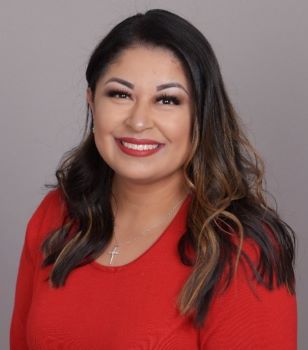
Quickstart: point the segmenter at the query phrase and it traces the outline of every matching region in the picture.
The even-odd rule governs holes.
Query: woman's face
[[[180,62],[170,51],[163,48],[151,48],[140,46],[124,50],[113,63],[112,62],[97,83],[94,100],[90,88],[87,92],[87,98],[93,114],[95,144],[101,156],[114,171],[116,176],[140,183],[151,183],[169,177],[178,176],[191,148],[190,135],[192,112],[191,94],[188,81]]]

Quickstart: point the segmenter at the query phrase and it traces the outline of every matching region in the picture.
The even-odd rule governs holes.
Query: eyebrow
[[[182,89],[183,90],[189,95],[188,91],[179,83],[175,82],[168,82],[170,83],[165,83],[157,86],[156,89],[158,91],[169,88],[173,87],[177,87]],[[131,89],[134,89],[134,84],[123,79],[115,77],[111,77],[113,78],[108,79],[105,84],[109,83],[110,82],[117,82]]]

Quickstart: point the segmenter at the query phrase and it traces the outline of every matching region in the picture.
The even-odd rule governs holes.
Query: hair
[[[185,19],[166,10],[152,9],[143,14],[138,13],[117,24],[98,44],[90,57],[86,72],[88,86],[94,95],[97,82],[109,66],[124,50],[137,45],[165,48],[171,51],[181,62],[191,85],[193,101],[193,116],[191,136],[192,151],[183,167],[186,182],[191,190],[192,196],[187,215],[186,229],[178,243],[178,254],[182,263],[193,268],[178,297],[178,307],[182,314],[195,312],[194,323],[200,327],[205,319],[215,292],[222,280],[226,289],[235,275],[239,263],[247,262],[257,281],[272,290],[275,284],[285,286],[291,294],[295,294],[294,260],[295,234],[291,227],[280,218],[278,212],[267,203],[264,174],[264,163],[245,135],[243,126],[228,97],[217,60],[210,44],[201,32]],[[64,155],[56,172],[57,184],[45,186],[59,189],[68,210],[61,226],[50,233],[41,246],[45,257],[42,266],[53,264],[49,279],[53,287],[57,288],[64,285],[70,271],[97,258],[112,239],[114,220],[111,204],[111,186],[114,173],[97,151],[92,131],[93,117],[88,103],[85,131],[81,143]],[[250,239],[259,249],[258,265],[254,264],[243,248],[244,239]],[[187,247],[192,247],[196,258],[192,260],[187,253]]]

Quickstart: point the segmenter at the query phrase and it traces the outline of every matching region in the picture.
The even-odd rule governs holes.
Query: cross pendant
[[[119,254],[119,251],[117,250],[118,248],[118,246],[114,246],[113,250],[107,254],[111,255],[110,261],[109,263],[111,266],[112,261],[114,257],[114,256]]]

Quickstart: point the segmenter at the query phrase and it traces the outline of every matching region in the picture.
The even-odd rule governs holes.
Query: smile
[[[160,151],[163,148],[164,144],[159,143],[155,142],[157,141],[144,139],[124,138],[119,138],[121,139],[116,139],[116,142],[122,152],[128,155],[136,157],[142,157],[149,156]]]
[[[128,148],[131,149],[142,151],[145,150],[150,150],[158,148],[160,146],[157,144],[137,144],[129,143],[122,141],[121,140],[122,145],[123,145]]]

